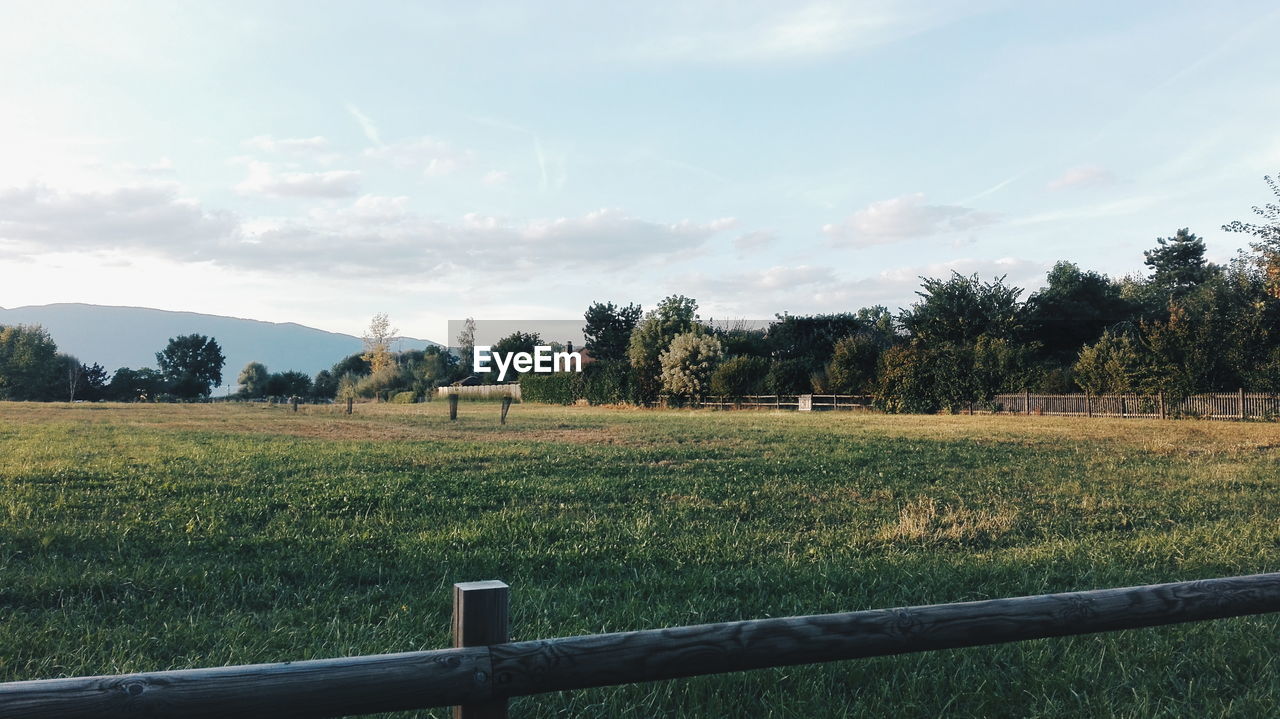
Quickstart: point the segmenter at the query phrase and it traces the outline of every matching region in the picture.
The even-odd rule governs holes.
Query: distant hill
[[[99,363],[110,373],[120,367],[155,367],[155,353],[163,349],[171,337],[196,333],[216,338],[227,360],[223,370],[223,385],[234,384],[239,371],[250,361],[260,361],[272,371],[299,370],[311,375],[362,349],[361,338],[325,331],[293,323],[276,323],[214,315],[143,308],[61,303],[0,310],[0,325],[39,324],[49,331],[61,352],[73,355],[86,364]],[[435,342],[407,337],[398,339],[392,346],[398,350],[422,349]]]

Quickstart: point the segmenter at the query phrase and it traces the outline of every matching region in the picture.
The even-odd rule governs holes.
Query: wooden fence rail
[[[994,395],[992,403],[997,412],[1062,416],[1119,417],[1124,418],[1196,418],[1220,420],[1273,419],[1280,417],[1280,393],[1250,393],[1239,390],[1234,392],[1196,394],[1176,399],[1160,394],[1036,394],[1025,392]]]
[[[461,648],[374,656],[108,676],[0,683],[0,715],[9,719],[268,716],[302,719],[462,704],[455,717],[502,716],[506,697],[753,669],[1120,630],[1280,611],[1280,572],[1239,577],[838,614],[741,621],[654,630],[469,646],[465,636],[506,637],[505,594],[487,601],[496,625],[487,630],[471,627],[459,642],[459,627],[475,622],[459,615],[461,602],[455,600],[455,641]],[[458,586],[491,592],[501,583],[487,582]]]

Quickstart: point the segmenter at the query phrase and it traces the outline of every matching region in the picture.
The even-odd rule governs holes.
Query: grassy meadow
[[[91,405],[0,403],[0,681],[318,658],[446,647],[453,582],[497,578],[512,584],[512,637],[522,639],[1099,588],[1280,570],[1280,424],[1062,418],[633,410],[515,405],[506,426],[498,425],[496,404],[463,402],[457,424],[440,403],[359,406],[350,418],[332,408],[253,405]],[[1100,716],[1269,717],[1280,714],[1280,619],[1275,615],[546,695],[513,700],[513,717],[769,716],[774,717]],[[399,716],[447,716],[443,709]]]

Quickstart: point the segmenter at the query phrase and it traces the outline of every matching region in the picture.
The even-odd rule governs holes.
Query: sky
[[[1226,262],[1249,239],[1220,229],[1271,198],[1261,177],[1280,171],[1279,6],[1269,2],[724,2],[568,3],[284,2],[0,2],[0,307],[66,302],[155,307],[302,324],[357,335],[382,311],[403,334],[445,342],[449,319],[559,319],[579,317],[593,300],[652,305],[670,293],[695,297],[703,317],[726,320],[910,305],[921,278],[976,273],[1033,291],[1059,259],[1115,276],[1144,272],[1142,251],[1185,226],[1205,239],[1210,259]]]

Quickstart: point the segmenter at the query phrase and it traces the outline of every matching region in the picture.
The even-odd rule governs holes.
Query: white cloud
[[[469,151],[455,149],[447,143],[430,137],[420,137],[364,150],[364,156],[389,162],[394,166],[403,168],[420,169],[424,175],[431,177],[445,176],[472,162],[473,158]]]
[[[1048,189],[1056,191],[1060,190],[1104,186],[1112,183],[1116,180],[1114,174],[1106,168],[1096,165],[1085,165],[1067,169],[1063,175],[1051,181],[1047,184]]]
[[[927,205],[923,193],[915,193],[873,203],[855,213],[842,223],[824,225],[821,230],[838,243],[858,247],[901,242],[941,234],[969,230],[991,224],[996,220],[993,215],[958,205]]]
[[[318,172],[293,172],[277,173],[267,163],[248,161],[249,174],[247,178],[236,186],[236,191],[242,194],[278,197],[346,197],[359,193],[361,173],[357,171],[337,170]]]
[[[229,213],[204,210],[196,201],[178,197],[172,186],[130,187],[104,192],[65,192],[37,185],[0,190],[0,240],[25,255],[56,252],[106,250],[123,248],[148,250],[184,260],[210,260],[221,248],[239,237],[239,221]]]
[[[270,135],[258,135],[243,142],[245,146],[265,152],[276,153],[313,153],[325,151],[329,146],[328,140],[320,135],[307,138],[276,138]]]
[[[488,172],[481,178],[481,182],[487,185],[498,186],[506,184],[511,179],[511,174],[506,171],[494,170]]]

